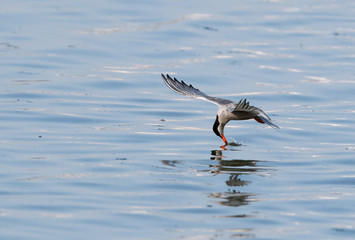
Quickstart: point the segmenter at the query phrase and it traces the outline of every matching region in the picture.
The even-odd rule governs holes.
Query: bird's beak
[[[222,148],[224,150],[226,150],[226,145],[227,147],[228,143],[224,135],[225,134],[221,134],[221,137],[225,144],[225,145],[219,147]]]
[[[221,133],[221,137],[225,144],[226,145],[228,145],[228,143],[224,135]]]

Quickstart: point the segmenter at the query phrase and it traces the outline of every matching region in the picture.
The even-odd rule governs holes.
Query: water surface
[[[2,239],[211,239],[353,239],[355,234],[355,182],[354,99],[355,83],[354,60],[355,20],[353,15],[354,3],[350,1],[227,1],[212,3],[201,1],[190,2],[142,1],[32,1],[20,1],[2,2],[0,35],[0,84],[1,128],[0,167],[0,235]],[[228,141],[239,143],[224,150],[219,147],[223,142],[211,130],[217,109],[215,105],[203,101],[188,99],[169,90],[161,80],[160,73],[168,73],[212,95],[236,100],[245,98],[268,113],[281,128],[279,132],[253,121],[229,122],[225,131]]]

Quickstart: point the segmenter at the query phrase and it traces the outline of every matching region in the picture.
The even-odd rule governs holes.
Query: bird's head
[[[216,135],[221,138],[222,138],[222,139],[227,146],[228,143],[223,133],[224,128],[225,124],[222,124],[220,123],[218,115],[216,115],[216,119],[213,126],[213,130]]]
[[[218,129],[220,124],[218,115],[216,115],[216,119],[213,126],[213,130],[215,134],[219,137],[221,137],[221,134]]]

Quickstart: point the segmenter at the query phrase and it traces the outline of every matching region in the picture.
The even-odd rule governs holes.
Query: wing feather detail
[[[220,98],[208,96],[208,95],[202,92],[198,89],[193,87],[191,84],[189,85],[184,82],[185,81],[180,81],[175,78],[171,78],[167,73],[167,75],[161,74],[163,80],[166,85],[172,90],[182,95],[187,96],[192,98],[205,100],[211,102],[220,106],[231,103],[233,103],[232,101]]]
[[[261,112],[261,109],[258,108],[250,105],[248,101],[247,103],[247,99],[242,99],[234,106],[235,107],[229,110],[232,112],[236,112],[240,111],[249,112],[255,112],[255,113],[259,112],[259,109]]]
[[[242,112],[246,112],[252,114],[250,115],[254,115],[254,119],[260,123],[268,124],[270,126],[275,129],[279,129],[279,127],[275,124],[273,123],[271,119],[264,111],[259,108],[252,106],[247,101],[246,99],[241,99],[231,111],[231,112],[235,113]]]

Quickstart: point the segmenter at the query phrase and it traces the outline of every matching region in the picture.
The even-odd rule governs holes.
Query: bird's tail
[[[266,116],[266,117],[260,114],[254,118],[257,122],[264,124],[266,123],[267,124],[273,128],[277,130],[278,129],[280,128],[276,125],[277,124],[272,123],[271,119]]]

